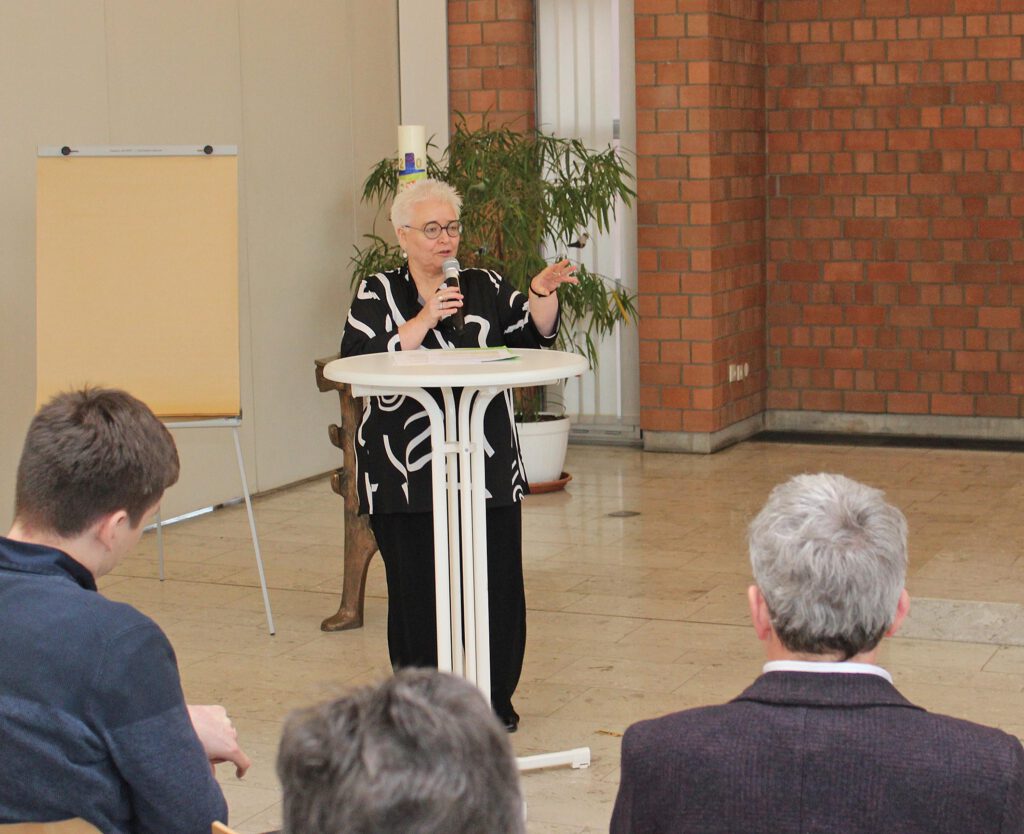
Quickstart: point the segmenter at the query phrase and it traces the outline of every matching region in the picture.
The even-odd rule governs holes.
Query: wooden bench
[[[77,818],[58,822],[17,823],[11,824],[0,824],[0,833],[5,834],[100,834],[100,830],[83,820]]]

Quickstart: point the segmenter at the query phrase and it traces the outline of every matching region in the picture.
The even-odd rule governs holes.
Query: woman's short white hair
[[[775,633],[789,651],[822,654],[840,652],[846,659],[874,648],[892,623],[905,582],[907,563],[907,522],[900,510],[885,501],[881,492],[838,474],[802,474],[775,488],[764,508],[749,526],[749,551],[755,582],[765,599]]]
[[[438,201],[446,203],[454,210],[457,219],[460,215],[462,199],[456,190],[449,184],[433,179],[424,179],[414,183],[397,194],[391,206],[391,219],[396,232],[400,228],[411,224],[413,212],[416,206],[425,202]]]

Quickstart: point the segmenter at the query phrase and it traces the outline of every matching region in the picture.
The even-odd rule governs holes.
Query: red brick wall
[[[536,96],[534,5],[532,0],[448,0],[449,98],[451,114],[462,113],[471,128],[479,127],[485,116],[495,126],[508,122],[519,128],[532,128],[535,124]]]
[[[643,430],[670,432],[714,432],[764,409],[764,88],[763,3],[758,0],[636,0],[636,39],[641,420]],[[729,383],[729,365],[747,363],[752,374],[742,382]]]
[[[647,432],[714,432],[764,410],[998,417],[1024,417],[1024,242],[1021,238],[1024,205],[1024,0],[635,0],[641,419]],[[534,124],[535,92],[533,3],[528,0],[449,0],[450,104],[476,124],[488,109],[493,120]],[[730,384],[728,366],[747,363],[750,378]]]
[[[1020,0],[767,0],[766,8],[768,155],[768,408],[845,412],[1002,417],[1024,417],[1024,264],[1021,218],[1024,214],[1024,2]]]

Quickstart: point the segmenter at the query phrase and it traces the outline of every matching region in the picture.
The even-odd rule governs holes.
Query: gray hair
[[[506,733],[479,690],[464,679],[429,669],[403,669],[379,685],[362,688],[336,700],[292,713],[285,724],[276,766],[283,789],[283,834],[461,834],[522,834],[525,830],[517,767]]]
[[[847,659],[875,647],[892,624],[905,582],[907,563],[907,522],[901,511],[884,500],[884,493],[838,474],[800,475],[775,488],[765,506],[749,527],[749,551],[755,581],[765,599],[774,629],[783,645],[791,651],[818,654],[840,652]]]
[[[396,232],[400,228],[411,223],[413,210],[417,205],[435,200],[447,203],[454,211],[457,219],[461,214],[462,199],[456,190],[450,185],[442,181],[431,179],[425,179],[416,182],[399,192],[392,203],[391,210],[391,219]]]

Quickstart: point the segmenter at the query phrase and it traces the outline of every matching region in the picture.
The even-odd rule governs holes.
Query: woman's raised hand
[[[555,293],[561,284],[566,283],[578,284],[579,280],[574,276],[575,267],[567,258],[549,265],[531,279],[530,287],[535,297],[544,297]]]

